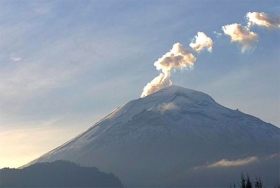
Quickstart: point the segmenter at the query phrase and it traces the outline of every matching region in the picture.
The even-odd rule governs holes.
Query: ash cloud
[[[165,87],[170,86],[172,85],[172,81],[170,79],[172,69],[173,70],[183,69],[187,68],[192,69],[194,64],[196,60],[195,56],[187,49],[184,48],[182,44],[178,43],[175,43],[170,51],[168,52],[160,58],[153,64],[156,68],[156,69],[161,71],[161,73],[145,86],[141,95],[141,98],[151,94]]]
[[[213,42],[211,38],[206,35],[206,34],[202,32],[198,32],[194,39],[192,41],[189,45],[194,50],[198,53],[199,53],[204,49],[206,48],[209,52],[211,52],[213,47]]]
[[[223,26],[222,29],[225,34],[231,37],[231,42],[237,42],[241,44],[242,46],[242,52],[244,52],[247,50],[252,49],[253,45],[257,42],[259,38],[258,34],[255,33],[251,31],[250,30],[248,27],[244,27],[240,24],[234,23],[235,24],[231,24]]]
[[[260,26],[265,27],[270,29],[275,28],[280,28],[280,16],[278,16],[274,18],[270,18],[269,15],[263,12],[260,13],[256,12],[248,12],[245,17],[246,18],[248,22],[248,26],[249,28],[253,26]]]

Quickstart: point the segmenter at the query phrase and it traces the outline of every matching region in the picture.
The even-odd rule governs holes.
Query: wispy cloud
[[[250,157],[248,158],[235,160],[231,161],[226,159],[221,159],[223,160],[214,163],[207,166],[206,166],[207,168],[222,167],[240,166],[242,166],[257,162],[258,162],[258,158],[256,157]]]
[[[280,160],[280,154],[278,153],[274,154],[273,154],[267,157],[266,160],[274,159],[279,158]]]
[[[170,103],[164,103],[158,106],[159,107],[155,108],[163,114],[167,112],[167,111],[178,110],[180,109],[180,107],[174,103],[172,102],[168,102]]]
[[[254,157],[249,157],[244,159],[230,160],[232,161],[225,159],[223,159],[217,162],[212,163],[212,164],[201,166],[195,167],[194,169],[210,168],[227,167],[243,166],[253,163],[258,162],[259,160],[258,158],[253,156]]]
[[[17,61],[21,61],[22,59],[22,57],[16,54],[11,54],[10,56],[10,60],[17,62]]]
[[[253,45],[253,44],[257,42],[259,38],[258,34],[255,33],[249,30],[249,28],[245,27],[244,28],[241,24],[233,23],[235,24],[231,24],[223,26],[222,29],[225,34],[231,37],[231,42],[237,42],[241,44],[242,46],[242,52],[244,52],[247,50],[252,49]]]
[[[216,36],[218,38],[222,36],[222,33],[216,32],[218,31],[213,31],[213,32]]]

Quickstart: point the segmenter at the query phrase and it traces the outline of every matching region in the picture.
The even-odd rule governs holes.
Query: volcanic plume
[[[231,38],[231,42],[237,42],[241,44],[242,46],[242,52],[244,52],[247,50],[251,49],[254,43],[258,41],[259,37],[258,34],[255,33],[251,31],[250,30],[248,27],[244,27],[240,24],[234,23],[235,24],[231,24],[223,26],[222,29],[227,36],[228,34]]]
[[[208,51],[211,52],[213,47],[213,42],[211,38],[206,35],[206,34],[202,32],[198,32],[197,35],[189,45],[190,45],[193,49],[194,50],[199,53],[205,48],[207,48]]]
[[[269,17],[269,15],[263,12],[260,13],[256,12],[249,12],[246,14],[246,18],[248,21],[248,27],[250,27],[254,25],[261,26],[268,28],[280,28],[280,16],[275,17],[274,19]]]
[[[172,81],[170,79],[172,69],[173,70],[182,69],[187,68],[192,69],[194,64],[196,60],[195,56],[187,49],[184,48],[182,44],[179,43],[175,43],[170,51],[157,60],[154,64],[157,70],[161,70],[162,72],[149,83],[145,86],[141,95],[141,97],[144,97],[157,91],[165,87],[170,86],[172,85]]]

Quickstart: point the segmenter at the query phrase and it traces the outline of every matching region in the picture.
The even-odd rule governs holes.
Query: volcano
[[[279,179],[279,163],[280,129],[255,117],[243,113],[238,110],[232,110],[219,104],[208,95],[201,92],[176,86],[171,86],[163,89],[146,97],[133,100],[116,109],[80,135],[33,161],[28,165],[40,162],[51,162],[57,160],[69,160],[84,166],[94,166],[105,172],[111,172],[119,177],[124,185],[130,187],[229,187],[230,182],[238,182],[242,172],[260,176],[266,186],[275,185]]]

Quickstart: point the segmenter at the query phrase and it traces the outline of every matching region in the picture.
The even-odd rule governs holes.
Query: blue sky
[[[223,33],[222,26],[235,23],[246,26],[247,22],[244,16],[249,12],[264,12],[273,18],[280,14],[280,1],[236,0],[232,1],[212,0],[152,1],[96,0],[67,0],[63,1],[55,0],[50,1],[36,0],[0,0],[0,159],[0,167],[8,166],[13,167],[20,166],[67,141],[92,125],[114,109],[135,98],[139,98],[145,85],[160,73],[152,64],[171,49],[173,44],[179,42],[197,57],[193,70],[174,70],[171,77],[173,84],[201,91],[210,95],[219,103],[231,109],[238,109],[242,112],[256,116],[279,127],[280,97],[280,30],[261,27],[252,27],[251,30],[259,35],[259,40],[254,44],[253,48],[242,53],[242,45],[238,43],[231,43],[231,38]],[[203,32],[213,40],[214,44],[212,52],[203,51],[198,54],[188,46],[198,31]]]

